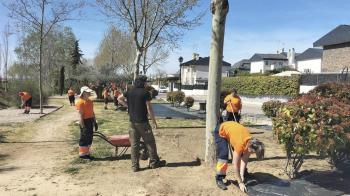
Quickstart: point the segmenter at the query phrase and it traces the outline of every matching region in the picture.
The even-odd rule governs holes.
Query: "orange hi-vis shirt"
[[[220,125],[219,133],[220,137],[222,137],[226,139],[233,147],[235,152],[237,152],[240,156],[248,147],[247,143],[250,138],[251,140],[251,136],[247,128],[246,128],[242,125],[236,122],[232,121],[228,121],[223,123]]]
[[[109,97],[109,91],[108,90],[104,90],[102,95],[105,99]]]
[[[79,98],[76,103],[75,105],[76,105],[77,110],[78,110],[82,109],[83,113],[83,119],[93,118],[94,117],[93,104],[92,100],[88,99],[89,100],[85,100],[81,98]]]
[[[225,96],[224,102],[231,101],[227,103],[226,111],[227,110],[229,112],[233,112],[233,113],[237,112],[242,109],[242,107],[241,98],[238,96],[232,96],[232,94]]]
[[[114,93],[114,97],[117,97],[121,94],[118,89],[115,89],[113,93]]]
[[[32,98],[31,94],[27,92],[23,92],[23,96],[21,96],[21,97],[23,101],[27,101],[31,98]]]
[[[75,92],[74,91],[69,89],[67,95],[70,96],[74,96],[75,94]]]

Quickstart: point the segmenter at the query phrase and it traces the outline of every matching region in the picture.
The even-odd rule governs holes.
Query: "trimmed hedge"
[[[265,115],[270,118],[272,117],[276,117],[277,113],[280,107],[281,108],[283,105],[283,103],[279,101],[276,101],[272,100],[270,101],[264,102],[262,106],[262,109]]]
[[[222,78],[222,90],[229,90],[233,87],[237,88],[238,93],[242,95],[252,95],[256,96],[263,95],[271,95],[292,96],[296,96],[299,94],[299,90],[300,76],[288,76],[284,77],[272,76],[238,76],[236,77]]]

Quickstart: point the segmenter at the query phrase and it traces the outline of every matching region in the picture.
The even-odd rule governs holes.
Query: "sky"
[[[344,24],[350,24],[350,0],[229,0],[229,12],[226,19],[226,23],[224,47],[224,60],[232,64],[242,59],[248,59],[255,53],[276,53],[276,51],[283,48],[288,49],[295,48],[296,52],[302,52],[308,48],[312,47],[313,43],[327,33],[339,25]],[[202,20],[201,25],[189,31],[185,31],[183,36],[179,43],[179,47],[174,49],[165,63],[158,68],[168,73],[175,73],[179,68],[178,58],[182,56],[185,62],[192,59],[192,54],[197,53],[202,57],[209,56],[211,36],[211,25],[210,0],[200,0],[199,5],[194,12],[201,11],[205,11],[206,14]],[[68,21],[64,25],[72,27],[73,31],[78,39],[85,58],[89,59],[93,59],[99,44],[108,26],[108,22],[94,7],[85,8],[85,15],[80,21]],[[0,27],[1,31],[7,23],[12,23],[8,17],[6,8],[0,5]],[[11,36],[10,49],[13,51],[18,36],[15,34]],[[11,59],[14,60],[15,56],[12,52]]]

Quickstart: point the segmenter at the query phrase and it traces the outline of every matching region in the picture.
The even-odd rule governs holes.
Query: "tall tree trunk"
[[[219,110],[220,102],[221,78],[222,71],[223,51],[224,38],[225,24],[226,16],[228,12],[228,0],[213,0],[211,7],[213,16],[212,21],[212,36],[210,54],[209,75],[208,86],[208,90],[206,110],[206,146],[205,161],[209,164],[214,164],[216,161],[216,152],[215,143],[213,135],[213,132],[218,122],[220,114]]]
[[[136,49],[136,55],[134,61],[134,76],[133,80],[135,81],[136,78],[139,74],[139,70],[141,69],[139,69],[141,57],[142,57],[142,51],[141,51],[138,49]]]
[[[43,102],[42,95],[42,57],[43,39],[43,29],[44,23],[43,25],[44,20],[45,2],[45,0],[43,0],[42,3],[42,8],[40,30],[40,43],[39,60],[39,96],[40,102],[39,100],[40,109],[40,113],[43,114],[43,110],[42,103]]]
[[[60,70],[60,77],[59,90],[61,97],[63,94],[64,88],[65,74],[65,68],[63,65]]]

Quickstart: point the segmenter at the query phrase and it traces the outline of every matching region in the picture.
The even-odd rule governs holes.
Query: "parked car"
[[[168,89],[166,87],[162,86],[161,86],[158,91],[160,92],[158,93],[167,93],[168,91]]]

